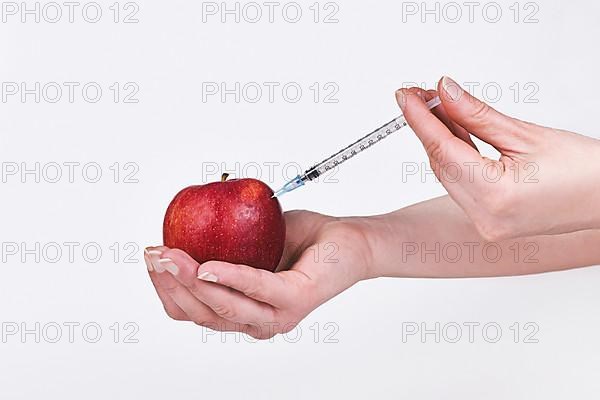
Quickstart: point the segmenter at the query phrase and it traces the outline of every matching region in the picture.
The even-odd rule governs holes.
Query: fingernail
[[[400,89],[396,91],[396,98],[399,106],[403,111],[406,104],[406,94],[404,93],[404,89]]]
[[[463,89],[455,81],[445,75],[442,79],[442,86],[444,90],[450,99],[454,101],[458,101],[463,93]]]
[[[162,258],[164,259],[159,259],[159,264],[167,271],[173,275],[177,275],[179,271],[179,270],[176,264],[169,258]]]
[[[148,253],[147,249],[145,249],[144,252],[144,260],[146,264],[148,272],[152,272],[154,269],[150,260],[150,256]]]
[[[151,268],[157,272],[161,273],[164,272],[164,268],[160,265],[159,261],[161,254],[162,256],[162,251],[159,250],[154,247],[149,247],[145,249],[145,256],[147,256],[151,264]]]
[[[198,279],[210,282],[216,282],[218,281],[218,277],[215,275],[209,272],[203,272],[198,274]]]

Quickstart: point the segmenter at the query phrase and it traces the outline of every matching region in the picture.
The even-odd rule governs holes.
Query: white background
[[[3,254],[0,288],[0,317],[5,335],[11,325],[31,329],[63,325],[63,336],[56,344],[49,341],[56,335],[50,330],[36,342],[35,334],[6,336],[0,344],[0,397],[9,399],[201,398],[402,398],[556,398],[594,396],[600,389],[600,314],[599,269],[591,268],[528,277],[455,280],[384,279],[360,283],[312,313],[299,327],[300,339],[277,337],[272,342],[248,343],[244,337],[212,335],[195,325],[168,320],[146,274],[141,253],[144,246],[160,244],[163,213],[173,195],[184,186],[218,180],[218,173],[208,176],[202,171],[216,163],[232,169],[257,163],[263,166],[261,178],[273,187],[284,183],[283,164],[306,167],[399,113],[393,91],[411,81],[432,87],[444,73],[461,83],[478,82],[473,94],[481,97],[484,84],[503,89],[499,98],[491,88],[488,97],[502,112],[545,125],[563,128],[598,137],[596,126],[599,60],[597,50],[599,4],[587,1],[520,3],[517,23],[512,2],[500,2],[485,15],[481,1],[469,23],[468,8],[461,3],[462,20],[452,23],[456,10],[439,5],[440,21],[430,14],[406,15],[401,1],[338,1],[337,23],[315,23],[310,1],[298,1],[304,13],[299,23],[285,22],[278,7],[270,24],[266,13],[258,23],[208,16],[204,23],[201,1],[139,1],[138,24],[113,23],[112,2],[101,1],[103,16],[97,24],[84,21],[79,7],[73,22],[20,21],[20,14],[0,23],[0,81],[21,83],[96,82],[104,89],[100,102],[88,103],[76,89],[73,104],[64,97],[55,104],[12,95],[0,104],[0,162],[28,165],[71,162],[100,164],[103,174],[99,183],[87,183],[77,168],[73,184],[64,177],[58,184],[15,174],[0,184],[0,242],[32,246],[78,241],[74,262],[65,254],[55,263],[29,256]],[[408,129],[341,168],[334,184],[319,183],[281,199],[284,209],[304,208],[334,215],[371,215],[390,211],[445,193],[432,177],[402,177],[403,164],[427,162],[417,138]],[[298,103],[287,102],[278,90],[272,103],[265,97],[256,103],[213,96],[202,102],[203,82],[228,83],[297,82],[304,91]],[[412,336],[403,342],[402,331],[407,322],[434,324],[477,322],[473,344],[468,342],[466,327],[459,343]],[[113,102],[113,82],[138,84],[137,103]],[[138,183],[115,183],[111,164],[136,163]],[[514,343],[512,324],[536,323],[538,343]],[[314,102],[311,84],[337,84],[336,103]],[[100,262],[90,263],[81,256],[81,245],[97,242],[103,252]],[[487,343],[480,328],[492,321],[504,330],[498,343]],[[88,343],[80,330],[87,322],[103,328],[99,343]],[[134,343],[124,343],[127,321],[138,327]],[[68,339],[67,321],[79,323],[72,344]],[[132,244],[138,246],[131,264],[123,261]],[[487,22],[499,6],[503,15],[498,23]],[[120,336],[114,344],[113,323],[120,323]],[[116,242],[121,249],[116,262],[110,246]],[[524,23],[524,18],[535,10],[536,23]],[[264,164],[279,163],[270,177]],[[533,103],[524,100],[534,87]]]

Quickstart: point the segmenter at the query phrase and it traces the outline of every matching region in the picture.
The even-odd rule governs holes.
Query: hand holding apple
[[[175,320],[188,320],[219,331],[240,331],[260,339],[265,339],[294,328],[299,321],[321,304],[367,276],[367,270],[370,260],[361,222],[350,219],[341,220],[306,211],[294,211],[285,214],[285,223],[287,227],[285,252],[278,268],[284,270],[277,273],[219,261],[210,261],[200,264],[183,251],[162,246],[146,249],[145,256],[150,276],[168,315]]]

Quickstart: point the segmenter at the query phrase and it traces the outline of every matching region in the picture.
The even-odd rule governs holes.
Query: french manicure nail
[[[173,275],[177,275],[179,271],[179,270],[176,264],[169,258],[158,259],[159,264],[167,271]]]
[[[447,95],[454,101],[458,101],[463,93],[462,89],[455,81],[445,75],[442,79],[442,86]]]
[[[144,252],[144,260],[146,264],[148,272],[152,272],[154,269],[151,262],[148,254],[146,249]]]
[[[404,110],[404,108],[406,104],[406,96],[403,89],[400,89],[396,91],[396,95],[397,101],[401,109]]]
[[[164,272],[164,268],[162,267],[158,261],[161,255],[162,255],[162,251],[152,247],[149,247],[145,249],[145,256],[147,256],[150,261],[152,265],[152,267],[155,271],[160,273]]]
[[[209,272],[203,272],[198,275],[198,279],[210,282],[216,282],[218,281],[218,277],[215,275]]]

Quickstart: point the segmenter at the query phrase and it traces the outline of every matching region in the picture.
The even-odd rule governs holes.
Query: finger
[[[180,308],[158,283],[157,274],[154,267],[153,258],[157,264],[158,260],[163,251],[167,249],[164,245],[157,247],[149,247],[144,250],[144,258],[151,281],[159,297],[168,316],[175,320],[186,321],[190,320],[186,313]]]
[[[240,331],[240,327],[233,326],[229,321],[222,320],[209,308],[201,303],[196,303],[192,301],[182,288],[177,287],[177,283],[168,274],[164,274],[165,269],[159,262],[163,253],[170,249],[165,246],[145,248],[144,256],[152,282],[158,294],[169,317],[176,320],[187,321],[191,321],[214,330],[223,331]]]
[[[159,284],[175,303],[186,313],[190,320],[199,325],[218,331],[235,331],[247,333],[255,337],[258,333],[257,327],[251,327],[244,323],[228,320],[222,317],[197,298],[169,272],[157,273],[157,279]]]
[[[155,279],[162,291],[187,315],[188,319],[197,323],[205,326],[219,318],[206,306],[193,297],[186,288],[180,284],[168,273],[163,272],[161,273],[156,273]]]
[[[482,157],[477,150],[460,138],[456,136],[434,115],[429,111],[424,100],[424,96],[419,96],[419,92],[414,89],[405,89],[397,92],[398,103],[403,107],[404,116],[422,142],[429,157],[432,170],[453,199],[470,215],[478,206],[481,197],[488,194],[491,189],[483,171],[491,165],[499,171],[503,171],[501,163],[487,159]]]
[[[466,141],[465,137],[471,138],[470,137],[467,131],[459,125],[450,120],[448,116],[443,107],[443,103],[431,109],[431,111],[439,120],[443,122],[446,127],[455,135]],[[438,92],[435,90],[426,90],[416,87],[412,87],[409,91],[421,97],[425,102],[427,102],[438,96]]]
[[[218,279],[216,274],[221,275],[222,266],[231,264],[220,262],[219,270],[211,275],[210,270],[199,272],[199,264],[186,253],[178,249],[173,249],[164,253],[161,261],[177,282],[184,286],[193,297],[207,306],[217,315],[227,320],[242,324],[261,325],[265,322],[270,322],[275,319],[273,307],[260,300],[255,299],[246,292],[215,283]],[[246,267],[260,274],[259,270],[269,275],[267,271]],[[186,310],[177,300],[178,305]]]
[[[246,296],[260,302],[269,304],[277,308],[287,304],[286,300],[292,295],[284,277],[288,276],[291,271],[286,271],[278,273],[273,273],[243,265],[238,265],[215,261],[210,261],[199,266],[198,274],[199,278],[209,280],[230,288],[242,293]]]
[[[416,88],[402,89],[396,92],[397,101],[402,109],[406,120],[423,144],[429,157],[431,166],[436,175],[448,190],[450,186],[460,185],[460,181],[449,180],[442,172],[448,164],[475,163],[481,164],[482,158],[480,154],[463,140],[452,133],[445,124],[436,117],[426,106],[423,94]]]
[[[432,109],[433,114],[444,123],[453,134],[458,137],[464,141],[476,150],[478,150],[476,146],[472,140],[471,136],[468,131],[450,118],[445,110],[444,106],[445,105],[441,104],[436,107]],[[435,90],[427,90],[424,95],[426,102],[434,98],[440,94]]]
[[[493,146],[503,153],[508,150],[514,149],[524,133],[523,122],[505,115],[497,111],[485,103],[474,97],[460,87],[455,81],[448,77],[443,77],[438,84],[438,91],[446,112],[451,119],[467,130],[467,131]]]

